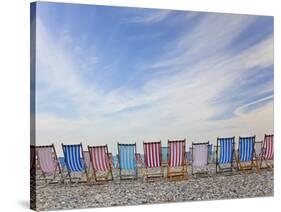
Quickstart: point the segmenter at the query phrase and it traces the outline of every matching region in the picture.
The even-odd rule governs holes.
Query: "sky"
[[[137,151],[142,153],[142,142],[161,140],[163,146],[169,140],[186,138],[188,147],[193,142],[209,141],[215,143],[217,137],[256,135],[256,140],[262,140],[265,133],[273,133],[273,107],[274,95],[273,72],[273,17],[245,15],[136,8],[37,2],[36,25],[36,141],[37,145],[54,143],[60,155],[61,143],[70,144],[83,142],[84,148],[88,145],[97,145],[108,144],[109,150],[115,154],[117,150],[117,143],[137,143]]]

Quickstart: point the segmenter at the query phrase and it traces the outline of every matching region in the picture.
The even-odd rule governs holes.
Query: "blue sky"
[[[37,6],[36,30],[37,34],[36,47],[36,120],[37,142],[42,144],[54,142],[74,143],[83,142],[90,144],[108,143],[111,151],[116,152],[116,142],[138,142],[140,150],[142,140],[161,140],[165,143],[166,139],[186,138],[189,142],[207,140],[214,142],[216,136],[248,135],[255,134],[260,140],[264,133],[273,133],[273,17],[164,10],[71,4],[46,3],[40,2]]]

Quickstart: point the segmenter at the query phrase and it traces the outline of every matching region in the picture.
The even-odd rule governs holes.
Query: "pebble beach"
[[[257,172],[256,170],[244,171],[235,171],[231,174],[215,174],[214,167],[212,164],[209,176],[201,177],[192,176],[190,170],[188,170],[188,180],[171,181],[164,178],[156,179],[152,182],[145,182],[141,174],[144,170],[140,168],[138,180],[118,180],[118,170],[114,170],[114,180],[101,184],[90,185],[86,183],[66,183],[46,184],[41,180],[36,179],[36,202],[36,209],[40,211],[66,209],[80,208],[103,207],[161,203],[189,201],[230,199],[235,198],[245,198],[273,196],[274,192],[274,179],[273,170],[264,169]]]

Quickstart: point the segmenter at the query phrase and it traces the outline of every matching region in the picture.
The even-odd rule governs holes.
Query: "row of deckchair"
[[[97,182],[109,180],[113,180],[113,176],[112,172],[113,164],[112,154],[108,152],[108,145],[98,146],[88,146],[88,151],[83,151],[82,143],[73,145],[62,145],[64,157],[64,162],[67,172],[67,176],[62,176],[62,172],[54,145],[46,146],[31,146],[31,167],[34,168],[35,156],[37,159],[39,168],[42,172],[42,175],[47,183],[47,177],[51,176],[50,180],[54,180],[59,175],[62,180],[69,178],[72,183],[73,175],[79,173],[85,176],[87,182]],[[273,135],[265,135],[263,142],[255,142],[255,136],[249,137],[239,137],[239,143],[237,153],[235,151],[235,137],[227,138],[217,138],[216,153],[216,173],[232,171],[234,167],[234,159],[236,162],[238,170],[252,169],[254,167],[258,167],[262,168],[262,163],[273,159]],[[164,177],[163,167],[167,165],[167,178],[177,178],[186,179],[187,175],[186,144],[186,140],[176,140],[172,141],[168,140],[168,148],[167,146],[168,159],[167,163],[163,165],[162,156],[162,152],[161,141],[153,142],[143,142],[145,172],[144,176],[147,180],[159,177]],[[138,166],[141,162],[141,157],[136,148],[136,143],[132,144],[122,144],[118,143],[118,153],[119,173],[120,179],[138,179]],[[203,142],[201,143],[192,143],[191,154],[192,174],[201,174],[208,173],[209,142]],[[257,145],[262,145],[261,151],[257,153]]]

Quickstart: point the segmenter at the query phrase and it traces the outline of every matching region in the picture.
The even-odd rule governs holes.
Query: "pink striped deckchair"
[[[40,146],[36,146],[36,152],[38,163],[39,168],[42,172],[42,174],[47,184],[48,180],[48,176],[52,176],[52,179],[49,180],[52,181],[57,177],[55,176],[60,175],[60,176],[62,180],[62,174],[61,170],[57,157],[56,151],[53,143],[52,145]]]
[[[146,168],[144,176],[147,180],[151,178],[159,177],[163,177],[164,175],[163,169],[162,166],[162,162],[161,145],[161,141],[157,142],[153,142],[147,143],[148,142],[143,142],[144,155],[145,167]],[[155,170],[158,170],[156,173]],[[151,173],[149,172],[154,171]]]
[[[108,149],[107,145],[102,145],[104,146],[88,146],[89,153],[90,155],[90,159],[93,170],[93,174],[91,178],[94,177],[95,182],[111,180],[113,180],[113,176],[111,167],[109,161],[108,153]],[[110,174],[110,179],[109,177]]]
[[[191,148],[192,156],[192,175],[196,174],[207,174],[208,176],[208,152],[209,140],[208,142],[198,143],[192,143],[192,150]],[[201,171],[195,172],[194,172],[195,169],[199,169]]]
[[[263,144],[262,154],[261,157],[260,168],[273,168],[273,163],[271,164],[268,163],[268,161],[273,161],[274,155],[274,135],[269,135],[265,134]],[[266,166],[264,167],[262,166],[263,162],[264,162]]]
[[[182,179],[186,179],[187,177],[187,166],[185,153],[186,141],[185,139],[183,140],[172,140],[174,141],[168,140],[168,166],[167,177],[171,179],[171,178],[176,177],[181,177]]]

